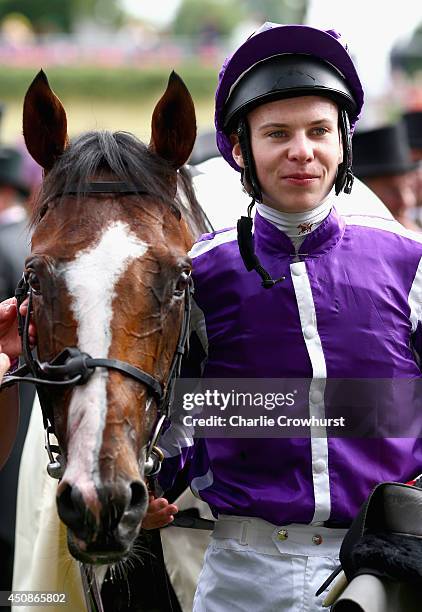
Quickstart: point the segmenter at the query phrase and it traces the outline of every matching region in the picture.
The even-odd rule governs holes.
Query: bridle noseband
[[[61,479],[64,469],[64,462],[58,446],[50,443],[50,435],[54,433],[54,422],[53,411],[45,394],[45,387],[68,388],[86,384],[97,367],[118,371],[146,386],[150,395],[147,405],[147,411],[153,400],[157,403],[158,414],[155,425],[146,449],[144,468],[144,476],[153,477],[159,472],[164,453],[156,446],[165,421],[170,415],[175,383],[180,374],[182,359],[188,349],[191,306],[191,297],[193,293],[193,282],[190,275],[184,294],[184,311],[177,345],[169,371],[167,383],[164,387],[159,380],[150,374],[124,361],[106,358],[94,358],[75,347],[66,347],[50,362],[41,362],[32,356],[29,338],[29,326],[33,300],[33,290],[24,274],[15,291],[18,316],[18,328],[22,341],[22,348],[24,364],[11,375],[5,377],[1,386],[8,387],[18,382],[35,384],[39,395],[45,430],[45,446],[50,459],[47,470],[51,477]],[[57,196],[81,193],[115,193],[131,195],[146,193],[125,182],[95,182],[76,187],[71,186]],[[28,313],[25,318],[20,312],[20,307],[28,295]],[[53,452],[59,455],[54,459]]]

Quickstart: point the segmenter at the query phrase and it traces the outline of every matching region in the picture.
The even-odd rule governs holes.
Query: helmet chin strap
[[[250,194],[255,202],[255,200],[262,201],[262,192],[258,181],[254,158],[252,152],[249,126],[246,118],[242,117],[239,121],[237,129],[237,134],[242,155],[244,167],[242,171],[242,182],[246,189],[245,180],[247,183],[249,196]]]
[[[346,194],[350,194],[353,186],[354,178],[352,171],[352,143],[350,131],[350,125],[348,115],[344,109],[339,109],[339,127],[342,139],[343,147],[343,160],[341,164],[339,164],[337,176],[335,183],[335,192],[337,196],[343,190]]]
[[[255,253],[252,232],[253,221],[252,220],[252,211],[256,200],[262,201],[262,194],[257,177],[254,160],[252,154],[249,127],[245,118],[241,118],[238,125],[237,132],[244,165],[242,172],[242,182],[245,187],[248,186],[248,192],[252,199],[248,207],[248,217],[242,216],[237,223],[237,239],[240,253],[246,268],[248,271],[255,270],[261,278],[263,287],[267,289],[271,288],[276,284],[284,280],[285,276],[275,279],[264,269]]]
[[[263,287],[267,289],[286,279],[285,275],[275,280],[264,268],[255,253],[252,232],[253,223],[251,214],[256,200],[262,202],[262,193],[259,183],[252,151],[249,127],[246,118],[242,117],[239,121],[237,129],[237,134],[242,155],[244,167],[241,176],[242,183],[247,190],[252,199],[248,207],[248,217],[242,216],[237,223],[237,239],[241,256],[247,270],[255,270],[261,278]],[[335,185],[335,192],[337,196],[343,189],[346,194],[351,194],[354,178],[352,172],[352,149],[349,119],[346,110],[342,109],[339,112],[339,125],[343,146],[343,161],[339,165]]]

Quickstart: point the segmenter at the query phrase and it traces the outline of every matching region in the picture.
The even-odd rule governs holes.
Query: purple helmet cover
[[[216,93],[215,123],[217,134],[217,145],[223,157],[235,170],[240,171],[232,156],[232,148],[229,137],[223,132],[223,111],[225,103],[232,87],[243,73],[258,62],[275,55],[286,53],[296,53],[313,55],[330,63],[341,72],[352,90],[357,106],[357,111],[355,116],[350,117],[352,132],[360,113],[363,103],[363,92],[360,80],[346,47],[340,41],[340,34],[333,30],[324,31],[309,26],[299,25],[284,25],[268,23],[264,25],[231,55],[225,61],[219,75],[219,82]]]

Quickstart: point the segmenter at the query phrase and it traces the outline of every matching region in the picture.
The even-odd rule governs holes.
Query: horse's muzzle
[[[148,506],[148,492],[145,484],[139,481],[130,483],[123,482],[104,485],[97,490],[98,498],[95,502],[87,502],[79,488],[62,481],[59,487],[57,498],[57,504],[59,516],[68,529],[69,550],[74,557],[81,561],[91,563],[109,563],[124,558],[130,550],[131,546],[139,531],[142,520]]]

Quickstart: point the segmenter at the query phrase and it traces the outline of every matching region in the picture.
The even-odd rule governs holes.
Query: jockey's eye
[[[176,284],[175,291],[175,296],[179,296],[183,295],[186,289],[190,283],[191,282],[191,278],[190,271],[188,270],[184,270],[179,277],[179,278]]]
[[[26,279],[28,283],[34,294],[36,294],[36,295],[41,293],[41,287],[39,279],[35,272],[31,270],[27,270],[25,274]]]

